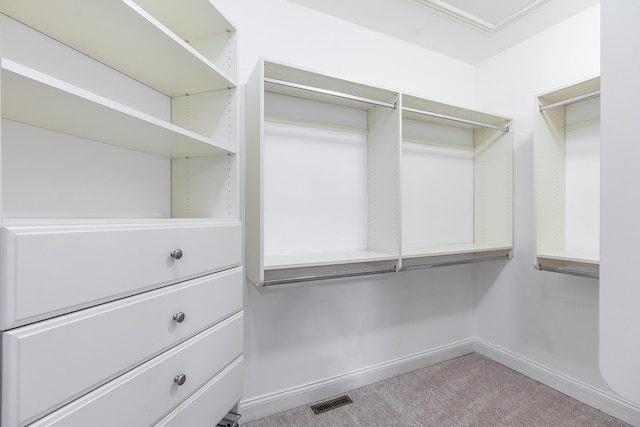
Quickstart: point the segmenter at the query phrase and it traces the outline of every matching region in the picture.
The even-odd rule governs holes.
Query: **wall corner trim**
[[[481,339],[474,338],[474,351],[520,373],[601,411],[632,425],[640,425],[640,406],[611,393],[599,389],[535,362],[513,353]]]
[[[257,397],[241,400],[237,409],[242,415],[243,422],[249,422],[263,417],[318,401],[368,385],[461,356],[475,352],[597,409],[632,425],[640,425],[640,407],[614,394],[599,389],[478,338],[469,338],[460,341],[367,367],[337,376]]]

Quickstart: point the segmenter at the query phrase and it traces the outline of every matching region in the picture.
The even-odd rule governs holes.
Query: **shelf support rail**
[[[591,92],[574,97],[554,103],[545,106],[539,105],[539,111],[541,112],[546,110],[575,103],[581,101],[589,99],[600,96],[600,89],[595,91]]]
[[[502,255],[493,257],[479,258],[469,259],[450,261],[437,262],[420,264],[405,266],[402,267],[401,271],[408,271],[424,269],[438,267],[459,265],[470,264],[482,262],[504,260],[508,260],[512,257],[509,255]]]
[[[501,131],[504,132],[509,132],[509,127],[498,126],[496,125],[484,123],[452,116],[445,115],[433,112],[406,107],[402,107],[402,110],[405,111],[428,116],[463,123]]]
[[[564,274],[590,278],[595,279],[599,279],[599,272],[593,272],[587,271],[577,270],[566,268],[554,267],[550,267],[539,265],[539,270],[544,271]]]
[[[329,279],[353,277],[358,276],[379,274],[396,272],[396,268],[395,266],[391,268],[357,271],[352,271],[337,273],[332,273],[313,275],[305,276],[289,277],[278,279],[270,279],[264,281],[264,286],[268,286],[312,281]]]
[[[396,103],[389,103],[367,98],[357,96],[335,91],[328,90],[281,80],[265,77],[264,81],[268,83],[299,89],[318,93],[337,97],[371,104],[394,109],[396,108]]]

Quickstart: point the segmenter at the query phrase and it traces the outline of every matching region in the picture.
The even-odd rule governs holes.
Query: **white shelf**
[[[396,255],[370,251],[363,250],[361,251],[350,251],[330,253],[314,253],[283,255],[273,256],[265,255],[265,270],[276,269],[284,269],[310,267],[368,262],[398,260]]]
[[[453,117],[467,121],[482,123],[497,126],[508,126],[510,119],[502,116],[491,114],[453,105],[409,95],[403,93],[402,100],[402,107],[436,113],[445,116]],[[463,129],[478,130],[484,127],[478,124],[470,124],[462,122],[424,115],[409,111],[403,111],[403,118],[427,122],[451,127],[455,127]]]
[[[217,66],[131,0],[104,0],[87,2],[82,0],[61,0],[53,2],[45,2],[33,0],[3,2],[0,11],[89,56],[120,71],[137,80],[171,97],[235,87],[233,75]],[[215,28],[216,21],[220,23],[219,15],[211,5],[203,7],[207,2],[200,1],[198,9],[201,13],[198,28],[203,28],[203,23],[211,16],[211,29]],[[170,25],[175,21],[189,22],[182,11],[182,3],[176,3],[164,16],[172,18]],[[233,30],[226,26],[218,31]],[[200,31],[196,36],[203,36]]]
[[[191,156],[202,156],[234,153],[235,147],[229,143],[220,143],[105,98],[9,60],[2,58],[2,116],[5,118],[105,143],[170,158],[181,158]]]
[[[270,60],[264,60],[264,76],[269,79],[278,80],[312,88],[318,88],[323,92],[317,92],[265,82],[264,87],[265,91],[338,105],[368,110],[372,105],[365,101],[349,98],[349,97],[373,100],[382,103],[395,104],[397,95],[393,91],[355,82],[348,81],[325,75],[309,70]],[[336,94],[330,95],[325,92],[331,92]],[[346,97],[340,96],[340,94],[348,96]]]

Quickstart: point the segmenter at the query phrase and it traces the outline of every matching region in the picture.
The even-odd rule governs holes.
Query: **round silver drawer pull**
[[[174,376],[174,384],[175,382],[178,386],[182,386],[186,381],[186,375],[182,374],[181,374]]]
[[[183,255],[183,251],[180,249],[175,249],[177,250],[173,250],[170,254],[172,258],[177,259],[181,259]]]
[[[185,320],[186,316],[185,313],[181,312],[180,312],[173,314],[173,320],[177,322],[177,323],[181,323]]]

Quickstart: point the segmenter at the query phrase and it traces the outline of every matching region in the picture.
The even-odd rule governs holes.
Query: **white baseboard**
[[[634,426],[640,426],[640,406],[612,394],[593,387],[559,372],[553,370],[480,339],[476,338],[474,342],[474,351],[550,387],[599,410]]]
[[[258,397],[240,401],[238,410],[242,415],[242,422],[249,422],[273,414],[315,402],[371,384],[438,363],[471,353],[476,352],[597,409],[634,426],[640,426],[640,406],[607,392],[603,391],[532,361],[517,355],[478,338],[472,338],[358,370],[338,376]]]
[[[321,400],[390,378],[448,360],[474,352],[474,339],[470,338],[462,341],[368,367],[320,381],[303,385],[267,395],[240,401],[238,409],[242,416],[243,423],[252,421],[273,414]]]

